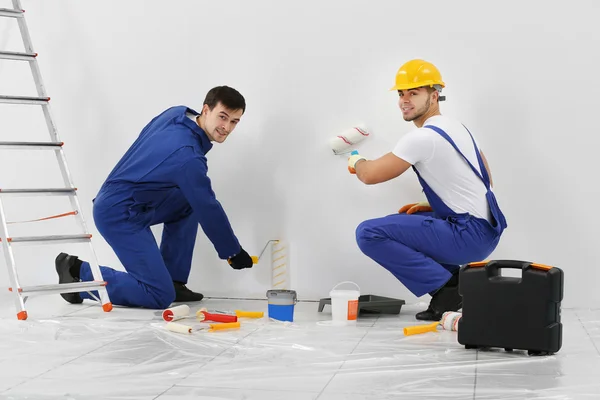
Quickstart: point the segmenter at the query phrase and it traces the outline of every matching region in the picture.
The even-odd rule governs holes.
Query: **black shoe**
[[[415,315],[415,318],[418,320],[433,321],[437,321],[441,320],[443,313],[437,312],[436,311],[432,309],[431,304],[427,309],[427,310],[420,312]]]
[[[59,277],[59,284],[79,282],[79,279],[74,277],[71,273],[71,269],[78,260],[77,256],[70,256],[65,253],[61,253],[55,258],[55,263],[56,271]],[[79,294],[80,293],[74,292],[76,293],[61,293],[61,296],[68,302],[72,304],[79,304],[83,302],[83,300]]]
[[[204,298],[203,294],[194,292],[187,288],[185,284],[180,282],[173,281],[174,286],[176,295],[174,302],[187,302],[200,301]]]
[[[459,293],[458,275],[459,271],[457,270],[449,281],[432,295],[431,301],[427,310],[420,312],[415,315],[416,319],[420,320],[439,321],[442,317],[444,312],[451,311],[458,311],[462,306],[462,297]]]

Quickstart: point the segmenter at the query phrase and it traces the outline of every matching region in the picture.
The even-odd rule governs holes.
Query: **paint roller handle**
[[[348,160],[348,171],[352,174],[356,174],[356,172],[355,165],[361,160],[366,160],[364,157],[360,156],[357,150],[353,150],[350,154],[351,154]]]
[[[255,312],[247,311],[235,310],[235,313],[237,317],[256,318],[263,318],[264,314],[264,312]]]
[[[204,321],[209,321],[220,322],[224,323],[237,322],[238,317],[235,315],[224,314],[210,313],[206,311],[200,310],[197,314],[198,319]]]
[[[242,270],[240,269],[251,268],[255,264],[254,260],[242,247],[240,252],[236,255],[228,259],[229,264],[233,269]]]
[[[240,328],[240,322],[231,322],[229,323],[210,324],[210,330],[220,330],[231,329]]]
[[[435,322],[430,324],[413,326],[404,328],[404,335],[406,336],[425,333],[429,332],[433,332],[437,331],[437,327],[439,324],[439,322]]]
[[[259,257],[257,256],[251,256],[251,257],[253,264],[257,264],[259,260]],[[231,265],[231,259],[226,260],[228,261],[229,265]]]
[[[350,166],[348,166],[348,170],[351,174],[355,174],[356,172],[354,168]],[[357,155],[358,153],[358,151],[354,150],[350,153],[351,157],[353,155]]]

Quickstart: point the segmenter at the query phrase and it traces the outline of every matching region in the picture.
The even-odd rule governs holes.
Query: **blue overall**
[[[168,307],[175,299],[173,281],[186,283],[190,272],[194,247],[199,224],[215,248],[221,259],[226,259],[240,252],[240,245],[220,204],[211,188],[211,182],[207,175],[208,169],[206,155],[213,146],[204,131],[193,121],[186,116],[186,112],[199,114],[183,105],[168,109],[153,119],[142,131],[137,139],[112,171],[93,202],[93,217],[98,230],[112,248],[127,272],[121,272],[105,266],[100,266],[112,304],[160,309]],[[83,282],[93,280],[89,263],[83,262],[79,276]],[[160,223],[164,224],[161,242],[159,248],[150,227]],[[91,299],[90,294],[80,293],[82,298]]]
[[[417,297],[433,292],[445,284],[460,265],[485,259],[496,247],[507,224],[505,218],[496,201],[495,196],[490,187],[490,180],[474,140],[471,134],[481,173],[473,166],[458,148],[452,139],[441,129],[435,126],[424,126],[433,130],[446,139],[465,160],[473,171],[485,184],[487,191],[486,196],[493,218],[492,223],[466,213],[456,214],[441,200],[422,178],[416,168],[412,167],[416,174],[433,211],[411,214],[399,213],[365,221],[358,226],[356,232],[356,240],[362,252],[390,272],[399,280]]]

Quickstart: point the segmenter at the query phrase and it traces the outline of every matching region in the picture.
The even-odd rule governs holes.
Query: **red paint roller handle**
[[[219,314],[210,313],[206,311],[200,311],[201,314],[203,314],[205,320],[217,322],[227,323],[232,322],[237,322],[239,318],[235,315]]]

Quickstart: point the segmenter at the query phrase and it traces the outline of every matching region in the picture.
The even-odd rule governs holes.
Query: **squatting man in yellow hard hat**
[[[437,68],[427,61],[416,59],[407,62],[397,71],[395,84],[391,89],[399,93],[399,106],[405,121],[412,121],[416,127],[398,141],[392,151],[375,160],[368,160],[359,154],[350,155],[347,166],[361,182],[370,185],[388,181],[399,176],[412,167],[423,189],[427,201],[406,205],[394,214],[364,221],[356,228],[356,240],[362,252],[390,272],[418,298],[428,293],[432,296],[429,307],[415,316],[420,320],[439,320],[445,311],[457,311],[463,306],[458,284],[460,265],[485,259],[496,247],[507,224],[505,218],[496,201],[492,188],[492,177],[487,161],[473,134],[461,123],[441,114],[439,108],[440,94],[445,85]]]

